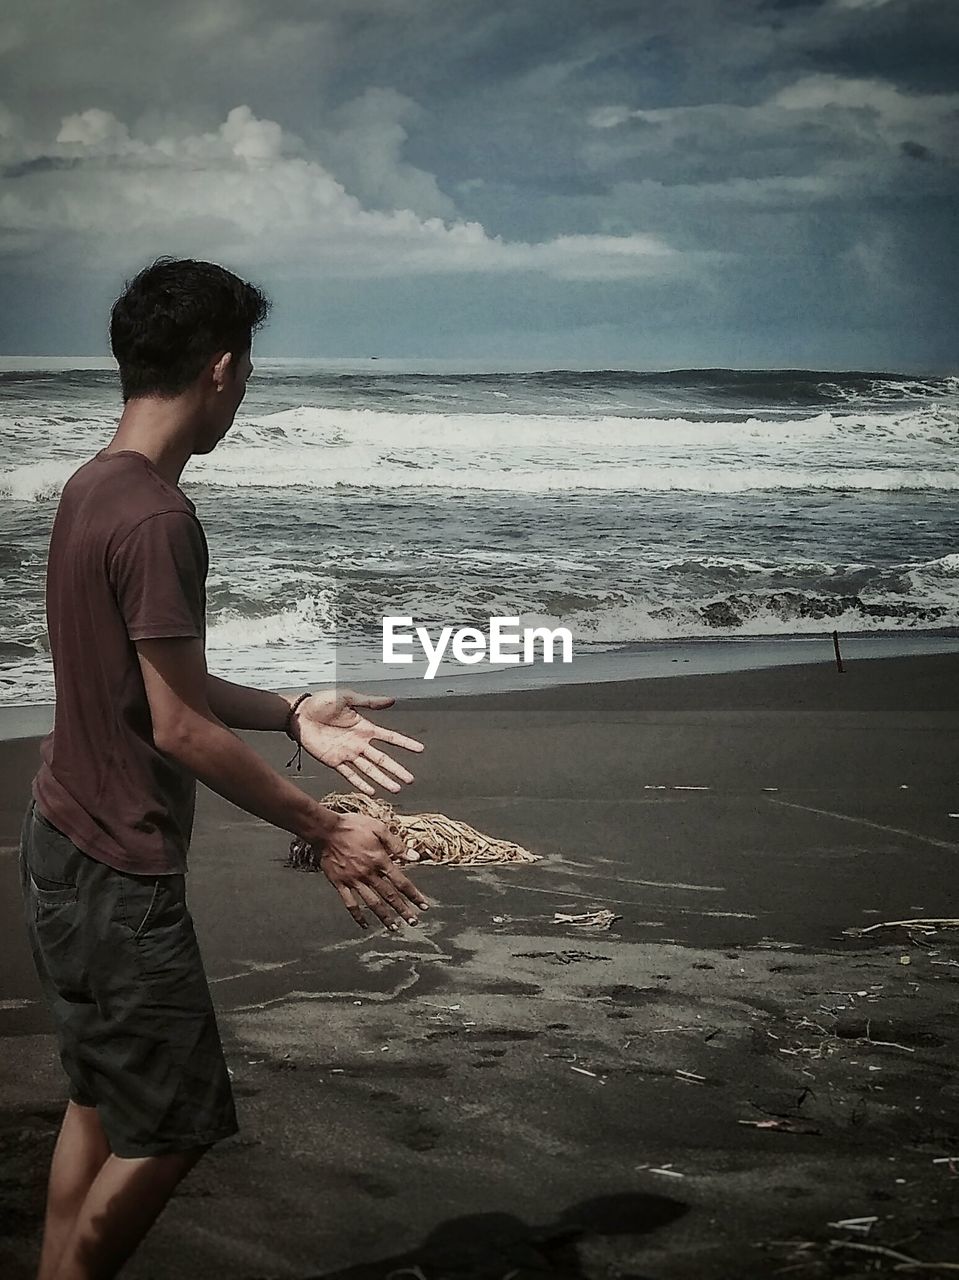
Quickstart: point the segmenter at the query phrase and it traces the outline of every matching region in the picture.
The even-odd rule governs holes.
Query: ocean
[[[959,647],[959,543],[955,510],[959,476],[959,378],[799,371],[533,372],[417,371],[398,362],[259,361],[234,428],[211,456],[190,461],[180,485],[196,504],[210,544],[208,658],[210,669],[227,678],[277,688],[381,676],[381,618],[408,615],[424,626],[486,626],[492,616],[518,617],[521,626],[568,627],[576,657],[723,643],[887,634]],[[115,373],[73,361],[18,362],[8,356],[0,367],[0,580],[0,705],[50,702],[54,691],[42,603],[46,547],[60,489],[73,470],[110,440],[120,408]],[[388,669],[393,677],[419,677],[416,667]]]

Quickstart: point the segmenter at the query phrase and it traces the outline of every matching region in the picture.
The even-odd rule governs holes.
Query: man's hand
[[[363,815],[345,814],[320,848],[320,866],[356,922],[364,929],[368,927],[363,907],[370,910],[389,930],[398,930],[400,917],[412,926],[418,923],[412,903],[424,910],[428,910],[428,901],[391,858],[405,854],[404,842],[382,822]]]
[[[399,792],[403,783],[412,783],[415,779],[410,772],[373,744],[377,740],[415,752],[424,750],[423,744],[395,731],[378,727],[359,713],[356,708],[382,709],[393,705],[395,699],[362,694],[349,689],[340,692],[316,693],[302,702],[294,714],[291,733],[307,752],[321,763],[341,774],[356,790],[368,795],[375,794],[369,778],[389,792]]]

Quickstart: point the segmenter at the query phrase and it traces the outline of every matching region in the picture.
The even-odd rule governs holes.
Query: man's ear
[[[217,391],[223,391],[233,375],[233,356],[231,352],[224,352],[217,357],[212,367],[212,373],[213,381]]]

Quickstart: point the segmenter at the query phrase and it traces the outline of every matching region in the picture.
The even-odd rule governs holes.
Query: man
[[[372,743],[376,739],[417,752],[423,744],[370,723],[354,708],[387,707],[393,700],[353,694],[284,696],[242,687],[208,674],[204,654],[207,547],[194,505],[177,486],[189,457],[211,452],[226,435],[245,393],[253,337],[269,307],[259,290],[211,263],[161,259],[135,277],[112,309],[111,344],[119,366],[125,406],[112,442],[73,475],[63,490],[51,537],[47,581],[47,613],[56,685],[55,729],[44,741],[21,842],[21,875],[31,946],[53,1014],[71,1094],[51,1164],[39,1280],[97,1280],[115,1275],[158,1215],[178,1183],[211,1144],[237,1131],[230,1081],[183,887],[198,779],[241,808],[320,847],[322,868],[357,923],[366,928],[367,909],[393,930],[429,904],[394,862],[403,847],[384,825],[363,816],[333,814],[271,768],[233,729],[282,730],[360,790],[372,794],[374,782],[393,792],[413,776]]]

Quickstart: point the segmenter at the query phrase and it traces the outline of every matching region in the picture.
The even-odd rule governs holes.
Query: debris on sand
[[[675,1178],[685,1178],[685,1174],[673,1168],[672,1164],[669,1163],[659,1167],[651,1166],[647,1164],[638,1165],[634,1167],[637,1172],[647,1172],[661,1176]]]
[[[856,1217],[832,1221],[827,1224],[830,1228],[847,1230],[866,1235],[870,1232],[871,1228],[878,1222],[878,1215]]]
[[[941,928],[959,928],[959,919],[953,918],[938,918],[920,917],[911,919],[878,922],[865,927],[851,927],[843,930],[844,936],[857,937],[867,935],[877,930],[889,928],[920,928],[932,933]]]
[[[848,1251],[870,1256],[874,1263],[870,1275],[876,1269],[904,1274],[922,1271],[932,1274],[959,1273],[959,1262],[945,1261],[925,1261],[897,1249],[881,1245],[855,1241],[834,1239],[824,1243],[806,1240],[772,1241],[765,1243],[760,1247],[786,1249],[791,1252],[790,1265],[780,1269],[782,1273],[788,1270],[805,1269],[817,1263],[817,1253],[822,1252],[823,1261],[842,1251]],[[882,1264],[887,1260],[895,1265],[887,1268]],[[841,1226],[835,1223],[830,1226]]]
[[[675,1074],[677,1078],[684,1082],[699,1085],[706,1083],[706,1077],[697,1073],[686,1070],[676,1069]]]
[[[589,911],[575,914],[560,912],[555,912],[552,924],[570,924],[578,927],[608,930],[613,922],[623,917],[605,909],[596,909]]]
[[[814,1124],[806,1121],[784,1117],[777,1117],[760,1120],[744,1119],[737,1120],[740,1125],[761,1129],[816,1136],[821,1135],[821,1129]]]

